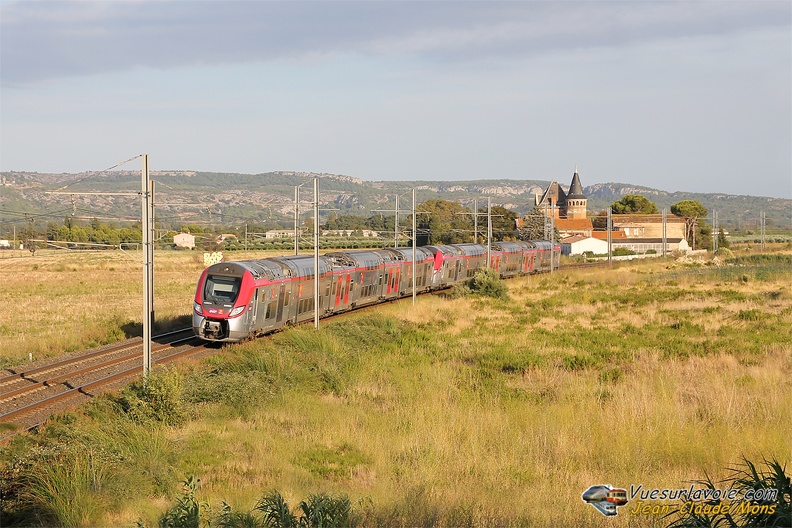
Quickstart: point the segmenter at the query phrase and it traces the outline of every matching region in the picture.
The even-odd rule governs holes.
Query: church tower
[[[577,166],[575,170],[569,190],[566,196],[566,219],[585,219],[587,212],[587,198],[583,193],[583,189],[579,177]]]

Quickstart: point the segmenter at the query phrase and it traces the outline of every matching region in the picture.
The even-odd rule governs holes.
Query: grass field
[[[508,281],[510,300],[423,296],[414,308],[409,300],[322,323],[321,331],[302,327],[227,350],[211,359],[156,376],[150,387],[98,399],[81,413],[62,415],[38,434],[20,438],[3,450],[4,527],[25,518],[76,526],[155,526],[189,474],[202,479],[197,495],[217,513],[225,500],[235,511],[249,511],[263,494],[277,488],[293,506],[312,493],[348,494],[363,526],[666,526],[670,519],[629,513],[629,504],[609,520],[581,501],[581,493],[592,484],[680,488],[708,475],[717,481],[743,457],[792,462],[792,286],[788,259],[742,267],[684,266],[658,261],[622,265],[610,270],[577,270]],[[63,264],[60,255],[13,264],[0,260],[3,274],[45,276],[21,287],[32,294],[61,283],[68,300],[99,280],[81,279],[80,270],[131,275],[118,261]],[[190,297],[201,263],[160,259],[157,269],[165,295],[157,314],[174,317],[184,312],[179,296]],[[115,318],[134,321],[135,300],[128,308],[112,309]],[[116,277],[120,298],[137,279]],[[54,308],[41,293],[41,315]],[[43,339],[62,338],[55,332],[38,334]]]

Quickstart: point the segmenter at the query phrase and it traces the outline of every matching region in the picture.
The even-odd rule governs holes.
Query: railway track
[[[65,358],[57,359],[23,370],[8,369],[6,375],[0,376],[0,423],[6,424],[0,432],[0,440],[4,440],[18,431],[31,429],[39,425],[56,412],[76,407],[97,394],[115,388],[142,374],[142,338],[129,342]],[[152,363],[159,365],[208,350],[205,344],[193,336],[191,327],[154,337],[154,346],[152,350]]]
[[[5,374],[0,373],[0,424],[9,424],[0,430],[0,443],[21,430],[30,430],[41,424],[50,416],[59,411],[73,408],[102,392],[116,388],[142,374],[142,339],[136,340],[65,358],[57,358],[24,370],[7,369]],[[153,337],[155,345],[152,350],[152,363],[161,365],[191,355],[206,351],[209,345],[194,336],[190,327]],[[598,268],[608,266],[608,262],[565,264],[558,269]],[[358,310],[352,310],[335,315],[336,317],[353,314]],[[389,300],[387,303],[403,301],[410,297]],[[444,290],[430,292],[440,295]],[[299,324],[312,324],[311,320]]]

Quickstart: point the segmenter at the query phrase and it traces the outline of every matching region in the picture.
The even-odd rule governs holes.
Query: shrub
[[[177,499],[176,504],[169,509],[160,519],[159,524],[160,528],[199,528],[201,524],[202,511],[209,513],[211,509],[207,503],[198,502],[196,496],[198,483],[201,481],[192,476],[183,482],[184,487],[182,496]],[[205,526],[210,523],[204,523]]]
[[[764,460],[765,470],[758,469],[756,465],[744,457],[742,467],[730,468],[731,474],[717,485],[709,476],[695,483],[707,489],[713,490],[726,488],[738,491],[738,497],[743,498],[748,491],[756,492],[760,490],[777,491],[777,496],[772,500],[761,500],[743,501],[748,508],[742,509],[739,504],[723,512],[713,513],[698,513],[692,508],[682,509],[682,505],[669,515],[678,515],[677,519],[669,524],[668,528],[738,527],[763,528],[792,526],[792,481],[781,464],[774,458],[770,460]],[[722,501],[705,501],[704,505],[716,505]]]
[[[499,273],[492,269],[483,269],[476,272],[474,276],[466,281],[456,285],[452,291],[452,297],[460,297],[472,294],[477,295],[491,297],[504,300],[509,298],[507,285],[500,277]]]
[[[165,370],[158,373],[151,373],[147,380],[135,383],[124,389],[116,401],[127,416],[134,422],[141,423],[152,421],[162,422],[167,425],[178,425],[186,419],[186,412],[182,400],[182,380],[180,374],[175,370]]]

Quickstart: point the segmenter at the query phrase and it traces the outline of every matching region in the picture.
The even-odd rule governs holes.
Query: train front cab
[[[194,300],[193,321],[193,331],[195,335],[210,341],[237,341],[246,338],[249,333],[249,304],[251,303],[254,286],[254,279],[245,266],[233,262],[216,264],[205,269],[199,281]]]

